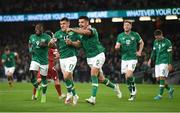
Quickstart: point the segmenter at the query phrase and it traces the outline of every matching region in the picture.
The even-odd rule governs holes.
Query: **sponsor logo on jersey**
[[[126,45],[129,45],[131,41],[132,40],[126,40]]]

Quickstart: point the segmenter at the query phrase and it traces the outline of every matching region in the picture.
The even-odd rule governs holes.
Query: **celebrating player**
[[[79,27],[81,28],[70,28],[66,31],[72,32],[71,31],[79,34],[83,36],[81,37],[80,37],[78,41],[74,42],[73,41],[69,41],[69,44],[76,46],[82,44],[84,50],[87,58],[87,62],[91,69],[92,90],[92,94],[90,98],[86,99],[86,103],[87,102],[93,105],[96,103],[96,96],[98,88],[98,82],[100,82],[104,84],[113,89],[116,91],[118,97],[121,98],[121,93],[119,89],[119,86],[112,83],[111,81],[104,77],[102,69],[103,63],[104,65],[105,59],[104,48],[99,41],[99,38],[98,33],[96,29],[90,26],[88,17],[84,16],[81,16],[79,19]]]
[[[50,36],[45,33],[43,33],[43,25],[41,24],[37,24],[35,27],[35,34],[32,34],[29,39],[29,50],[31,53],[32,57],[30,67],[31,81],[33,85],[36,89],[37,91],[38,87],[38,83],[36,78],[38,71],[39,70],[40,70],[40,74],[42,79],[42,92],[41,103],[45,103],[46,101],[46,95],[47,85],[48,85],[46,77],[48,72],[48,43],[50,40]]]
[[[15,60],[19,61],[19,57],[17,53],[15,52],[11,52],[9,47],[7,47],[9,46],[5,47],[5,52],[6,53],[2,54],[2,62],[4,66],[5,72],[5,76],[6,74],[9,84],[9,86],[12,87],[13,77],[13,76],[15,69]]]
[[[73,95],[73,104],[76,105],[79,97],[78,96],[76,93],[74,84],[73,79],[73,71],[76,65],[77,61],[77,56],[76,58],[77,52],[77,51],[75,47],[68,44],[67,41],[70,40],[77,41],[75,40],[79,37],[78,36],[76,33],[72,32],[67,32],[67,28],[69,28],[70,24],[70,22],[68,18],[62,18],[60,21],[60,26],[61,30],[59,30],[55,33],[54,37],[56,37],[52,39],[49,44],[50,48],[51,47],[55,45],[55,42],[60,53],[60,64],[64,79],[66,84],[67,90],[68,91],[67,96],[65,100],[65,104],[69,104],[72,97]]]
[[[148,64],[150,67],[152,59],[153,60],[155,60],[155,76],[156,78],[159,82],[160,83],[159,88],[159,94],[153,98],[156,100],[160,100],[161,99],[165,88],[168,90],[169,94],[169,98],[172,98],[173,96],[174,88],[169,87],[165,80],[167,79],[170,70],[171,72],[172,68],[172,45],[170,40],[164,37],[162,31],[158,29],[154,31],[154,35],[155,39],[153,46],[153,48],[150,59],[149,58]]]
[[[61,87],[58,74],[55,68],[55,60],[59,59],[59,54],[57,50],[58,49],[49,48],[48,57],[49,66],[48,69],[48,73],[47,78],[49,82],[52,78],[54,80],[54,84],[59,97],[59,99],[61,99],[65,97],[65,96],[66,95],[62,94]],[[40,90],[38,89],[39,92],[36,93],[36,89],[34,86],[33,90],[33,94],[32,98],[33,100],[37,98],[34,97],[38,97],[39,93],[40,95]],[[37,80],[37,81],[40,85],[41,81],[41,78],[40,71],[38,71]],[[37,96],[34,95],[37,94]]]
[[[120,49],[121,57],[121,73],[124,74],[125,74],[125,76],[129,91],[130,91],[130,98],[127,100],[131,101],[135,99],[136,91],[135,81],[135,77],[133,76],[133,72],[135,69],[137,62],[137,56],[141,56],[142,51],[144,46],[144,43],[140,36],[137,32],[131,31],[132,25],[133,24],[129,21],[127,19],[124,23],[123,28],[124,28],[124,32],[119,34],[117,38],[117,41],[115,47],[116,50]],[[139,48],[137,51],[138,43],[139,44]]]

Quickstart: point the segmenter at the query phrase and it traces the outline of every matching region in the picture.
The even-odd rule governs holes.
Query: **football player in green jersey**
[[[69,42],[70,40],[75,41],[78,39],[79,35],[77,33],[71,32],[67,32],[67,28],[68,29],[70,25],[70,21],[69,19],[65,17],[60,20],[60,27],[61,29],[56,32],[53,39],[50,41],[49,46],[52,47],[56,45],[58,50],[60,54],[60,58],[59,60],[61,68],[65,82],[67,88],[68,94],[67,92],[67,96],[65,100],[65,104],[69,104],[71,101],[72,95],[73,97],[73,104],[76,105],[79,97],[78,96],[75,90],[75,88],[73,80],[73,72],[75,67],[77,63],[77,52],[76,47],[72,46]]]
[[[29,39],[29,50],[31,54],[32,58],[31,57],[30,71],[31,77],[31,81],[34,87],[38,90],[39,90],[38,83],[36,78],[38,71],[39,70],[40,70],[40,74],[42,79],[42,92],[41,103],[45,103],[46,101],[46,96],[47,84],[48,86],[46,75],[47,77],[48,67],[48,43],[50,40],[50,36],[45,33],[43,33],[43,25],[41,24],[37,24],[35,27],[35,34],[32,34]],[[37,90],[35,97],[37,98],[38,94],[39,95]]]
[[[7,77],[10,87],[12,87],[13,77],[13,76],[15,69],[15,60],[19,61],[19,57],[17,52],[11,52],[9,47],[5,47],[5,51],[3,55],[2,53],[2,64],[4,65],[5,73],[5,74]]]
[[[121,56],[121,74],[125,74],[125,76],[129,91],[130,91],[130,98],[127,100],[132,101],[135,99],[136,92],[137,92],[135,84],[135,77],[133,76],[133,72],[135,69],[137,62],[137,57],[142,55],[141,54],[144,46],[144,43],[140,36],[137,32],[131,31],[132,25],[131,21],[127,20],[125,20],[123,25],[124,31],[118,35],[115,47],[116,50],[120,50]],[[139,49],[137,49],[138,47],[139,44]]]
[[[169,94],[169,98],[172,98],[173,96],[174,89],[171,87],[169,87],[166,80],[168,76],[170,70],[171,72],[172,70],[172,45],[170,40],[164,37],[162,31],[158,29],[154,31],[154,35],[155,39],[153,46],[153,48],[150,59],[149,58],[148,64],[150,67],[152,59],[153,60],[155,60],[155,76],[157,80],[158,80],[160,84],[159,87],[159,94],[153,98],[156,100],[160,100],[161,99],[165,88],[167,89]]]
[[[84,16],[81,16],[79,19],[79,27],[81,28],[70,28],[66,31],[72,32],[70,31],[77,33],[81,35],[81,36],[78,41],[74,42],[72,42],[72,45],[81,44],[85,52],[87,59],[87,64],[90,66],[91,70],[92,91],[91,97],[87,99],[86,98],[86,103],[87,102],[93,105],[96,103],[96,96],[98,88],[98,82],[100,82],[104,84],[113,89],[117,94],[118,98],[120,98],[122,97],[121,93],[119,89],[119,86],[111,82],[109,79],[105,78],[102,69],[102,67],[105,61],[104,47],[102,45],[99,40],[99,38],[97,30],[93,27],[90,26],[88,17]]]

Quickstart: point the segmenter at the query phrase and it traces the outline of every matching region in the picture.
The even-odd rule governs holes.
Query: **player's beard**
[[[125,33],[128,33],[126,34],[130,33],[131,30],[125,30]]]
[[[43,33],[41,32],[35,34],[38,36],[39,36]]]

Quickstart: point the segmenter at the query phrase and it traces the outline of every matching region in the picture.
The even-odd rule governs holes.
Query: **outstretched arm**
[[[79,48],[81,46],[81,42],[79,40],[75,41],[71,41],[70,39],[66,39],[66,44],[69,46],[73,46],[77,48]]]
[[[71,32],[70,31],[83,35],[90,36],[92,35],[92,30],[90,29],[85,29],[77,28],[79,29],[75,28],[69,28],[68,27],[67,32]]]

